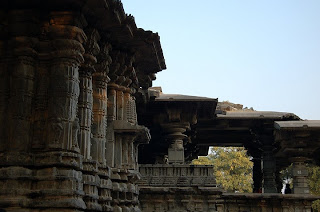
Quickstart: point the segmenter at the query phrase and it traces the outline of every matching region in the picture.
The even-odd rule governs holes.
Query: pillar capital
[[[83,54],[84,60],[84,62],[80,70],[80,74],[85,74],[90,75],[96,71],[94,66],[97,62],[97,58],[96,57],[99,53],[100,52],[100,48],[98,44],[98,42],[100,38],[100,36],[97,30],[95,29],[90,28],[90,29],[85,30],[87,37],[86,42],[85,40],[84,45],[85,53]]]

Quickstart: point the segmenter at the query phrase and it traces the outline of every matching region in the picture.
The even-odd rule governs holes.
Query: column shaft
[[[94,150],[94,158],[102,164],[106,164],[106,149],[107,117],[107,100],[108,102],[107,93],[107,83],[108,79],[105,73],[98,72],[94,74],[94,112],[93,110],[94,116],[94,121],[92,129],[93,135],[93,140],[92,138]]]
[[[108,86],[108,93],[107,108],[108,106],[107,115],[107,120],[108,126],[112,126],[113,121],[116,120],[116,116],[117,98],[116,89],[118,86],[114,84],[112,84]],[[108,166],[114,167],[115,141],[115,136],[112,127],[109,127],[107,131],[107,135],[106,154],[106,162]]]
[[[272,146],[266,146],[265,148],[264,146],[263,157],[263,164],[262,162],[263,168],[263,193],[277,193],[276,178],[275,171],[276,173],[276,162],[272,152]]]
[[[80,125],[80,147],[80,151],[84,158],[85,159],[90,159],[91,157],[90,151],[91,151],[91,131],[92,109],[93,100],[92,93],[93,93],[92,86],[92,78],[91,73],[87,70],[81,70],[80,73],[80,92],[78,106],[78,110]]]
[[[262,171],[262,165],[261,156],[259,153],[260,157],[258,155],[253,157],[253,180],[254,184],[253,185],[253,192],[256,193],[261,193],[262,191],[262,176],[263,178]]]
[[[296,158],[291,158],[291,161],[293,161],[292,166],[293,164],[293,174],[292,172],[293,178],[293,193],[296,194],[308,194],[310,193],[308,185],[308,169],[305,162],[307,159],[308,158],[300,157],[294,157]]]
[[[79,87],[79,65],[84,62],[82,54],[84,53],[84,49],[81,43],[85,41],[86,36],[82,30],[76,26],[66,25],[56,25],[50,25],[48,31],[49,31],[48,35],[52,38],[50,45],[54,47],[52,52],[53,58],[50,71],[50,78],[49,109],[48,114],[49,118],[48,131],[48,144],[50,149],[62,149],[72,151],[77,151],[78,142],[77,137],[78,131],[77,127],[79,124],[76,118],[77,116],[78,99],[80,90]],[[77,39],[70,39],[70,35],[68,33],[69,31],[78,33]],[[53,14],[53,18],[60,16],[65,16],[65,13]]]

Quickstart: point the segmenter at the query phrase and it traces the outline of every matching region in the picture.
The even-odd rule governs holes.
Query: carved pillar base
[[[82,165],[82,158],[78,153],[64,152],[50,152],[46,153],[40,153],[34,156],[34,162],[36,165],[34,172],[34,179],[32,187],[32,194],[33,198],[30,207],[40,209],[46,209],[49,211],[85,210],[86,206],[82,198],[84,194],[82,180],[82,172],[78,170]]]
[[[101,206],[98,202],[99,198],[98,190],[98,186],[100,183],[100,179],[98,175],[97,176],[98,170],[98,165],[96,161],[87,160],[83,162],[83,189],[85,193],[83,198],[87,206],[86,211],[102,211],[102,207]]]
[[[121,180],[120,173],[119,175],[120,170],[115,168],[112,168],[111,178],[112,182],[112,204],[114,211],[115,212],[117,211],[122,212],[122,210],[120,206],[120,195],[121,189],[120,184]]]
[[[32,170],[27,168],[16,166],[12,166],[10,167],[4,167],[0,168],[0,208],[5,208],[9,211],[26,211],[26,209],[32,200],[26,196],[30,196],[31,192],[32,184]]]
[[[111,175],[111,171],[110,167],[106,166],[99,166],[98,169],[98,175],[100,179],[100,184],[98,188],[99,194],[99,204],[101,205],[102,209],[102,211],[112,211],[113,209],[111,206],[112,197],[111,196],[112,182],[110,179]]]

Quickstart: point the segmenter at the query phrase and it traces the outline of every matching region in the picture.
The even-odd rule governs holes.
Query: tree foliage
[[[206,157],[199,157],[199,159],[193,161],[193,164],[202,165],[208,165],[213,164],[217,183],[221,185],[226,190],[229,192],[252,192],[252,170],[253,164],[248,157],[244,148],[234,147],[223,147],[225,148],[217,147],[212,147],[210,154]]]
[[[192,164],[195,165],[213,165],[213,161],[208,158],[207,156],[200,156],[199,158],[192,161]]]
[[[311,193],[316,195],[320,195],[320,167],[318,166],[313,166],[309,167],[309,188]],[[315,212],[320,212],[320,200],[315,200],[317,201],[314,201],[312,206]]]

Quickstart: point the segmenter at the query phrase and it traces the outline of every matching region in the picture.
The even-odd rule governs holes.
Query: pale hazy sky
[[[304,119],[320,119],[320,0],[197,0],[122,0],[126,13],[134,15],[138,27],[159,33],[167,69],[157,74],[157,79],[152,85],[162,87],[164,93],[174,93],[217,98],[221,101],[226,100],[259,110],[292,112]]]

